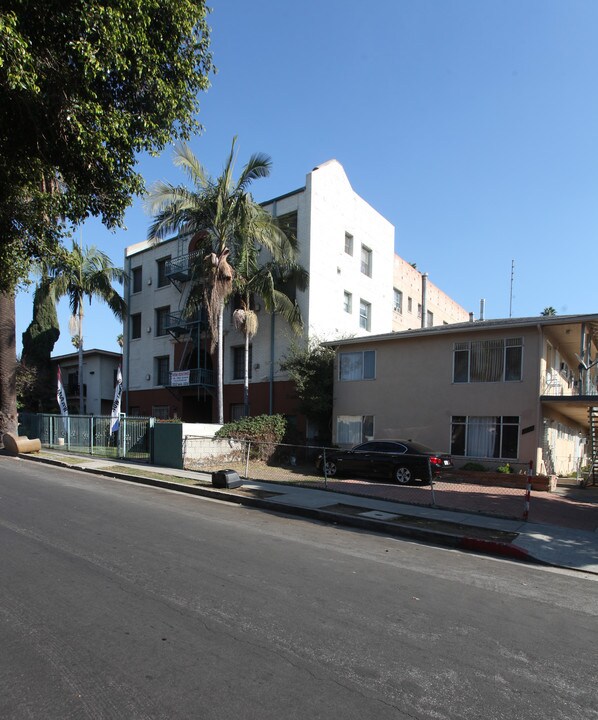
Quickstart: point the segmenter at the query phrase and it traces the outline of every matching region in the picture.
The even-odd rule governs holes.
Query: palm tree
[[[244,355],[244,414],[249,415],[249,341],[257,332],[259,324],[257,314],[252,308],[252,300],[260,297],[266,311],[279,314],[286,320],[294,333],[300,334],[304,326],[298,304],[288,296],[292,293],[288,288],[304,290],[307,286],[308,274],[296,261],[298,250],[296,237],[283,235],[275,235],[265,242],[255,234],[242,236],[236,250],[234,287],[239,296],[240,306],[233,314],[234,327],[243,333],[245,342]],[[260,262],[260,245],[267,248],[271,257],[267,262]]]
[[[175,151],[174,164],[181,167],[193,185],[192,189],[163,182],[156,183],[150,190],[147,206],[154,219],[148,231],[148,240],[156,242],[177,233],[191,235],[197,244],[198,253],[194,273],[195,280],[189,294],[188,305],[196,307],[203,302],[206,308],[211,337],[211,352],[217,351],[217,404],[218,422],[223,424],[223,316],[224,306],[233,289],[234,270],[228,259],[237,256],[236,251],[243,237],[252,236],[266,247],[274,241],[283,242],[284,234],[273,219],[254,201],[248,189],[254,180],[269,176],[271,159],[262,153],[252,155],[235,182],[234,175],[236,136],[222,173],[218,178],[212,179],[186,144],[178,145]]]
[[[554,307],[550,306],[548,306],[541,312],[541,316],[556,316],[557,312]]]
[[[106,303],[117,318],[122,320],[126,310],[126,302],[112,286],[113,282],[123,283],[124,275],[122,269],[114,267],[109,257],[94,246],[82,246],[74,242],[72,250],[53,267],[50,282],[57,298],[68,297],[72,315],[68,326],[79,354],[78,371],[79,397],[79,411],[82,415],[84,411],[83,386],[83,354],[84,342],[83,329],[84,303],[86,296],[90,302],[95,298]]]

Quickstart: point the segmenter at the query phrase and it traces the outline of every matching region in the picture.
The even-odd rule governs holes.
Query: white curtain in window
[[[337,436],[336,440],[338,444],[346,444],[355,445],[361,442],[362,426],[362,416],[337,416]]]
[[[470,457],[494,457],[494,452],[498,417],[469,417],[467,425],[467,449],[466,454]]]
[[[362,379],[362,367],[363,353],[359,352],[353,353],[340,353],[340,379],[344,381],[349,380],[358,380]]]

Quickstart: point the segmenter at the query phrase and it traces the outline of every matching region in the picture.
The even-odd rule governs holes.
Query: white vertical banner
[[[60,366],[58,366],[57,371],[57,399],[60,409],[62,416],[68,416],[68,407],[66,395],[63,384],[62,379]]]
[[[117,378],[111,416],[111,425],[110,432],[112,433],[118,431],[120,423],[121,397],[122,397],[122,376],[120,364],[117,373]]]

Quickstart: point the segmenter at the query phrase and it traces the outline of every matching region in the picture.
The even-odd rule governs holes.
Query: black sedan
[[[334,477],[344,473],[360,477],[379,478],[390,478],[394,483],[407,484],[415,480],[430,482],[430,475],[436,476],[443,470],[453,469],[451,456],[436,452],[425,446],[410,440],[385,440],[372,440],[358,445],[349,450],[327,450],[319,456],[316,462],[318,469],[328,477]]]

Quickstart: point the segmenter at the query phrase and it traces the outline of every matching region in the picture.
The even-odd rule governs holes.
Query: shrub
[[[479,463],[473,462],[468,462],[461,468],[464,470],[477,471],[484,472],[482,471],[487,471],[487,468],[483,465]]]
[[[507,464],[497,467],[497,472],[502,473],[511,473],[512,471],[511,467],[509,463],[505,463]]]
[[[282,441],[286,430],[286,419],[281,415],[262,415],[253,417],[245,417],[233,422],[225,424],[216,432],[215,437],[236,439],[252,442],[251,457],[266,461],[270,460],[276,449],[275,445]]]

